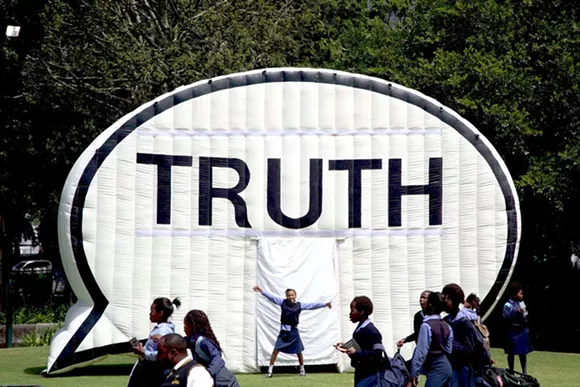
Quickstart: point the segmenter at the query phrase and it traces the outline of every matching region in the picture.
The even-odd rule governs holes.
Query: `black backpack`
[[[383,378],[379,382],[379,387],[405,387],[410,377],[410,374],[406,366],[405,360],[400,353],[400,348],[393,357],[389,358],[383,345],[381,344],[375,344],[372,349],[380,349],[383,354],[383,363],[386,369]]]
[[[485,371],[483,381],[491,387],[541,387],[537,379],[531,376],[514,371],[512,372],[506,369],[494,367],[488,367]]]
[[[503,370],[504,387],[541,387],[537,379],[530,375],[520,373],[515,371]]]
[[[500,368],[494,367],[490,367],[485,370],[483,378],[486,383],[491,387],[505,387],[505,383],[504,381],[503,374],[505,370]],[[481,384],[484,385],[486,384]]]

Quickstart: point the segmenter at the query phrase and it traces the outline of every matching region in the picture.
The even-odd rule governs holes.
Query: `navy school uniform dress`
[[[353,339],[357,342],[361,349],[353,354],[348,356],[351,358],[351,366],[355,369],[354,380],[355,387],[374,387],[379,385],[379,379],[383,378],[386,366],[383,356],[382,335],[370,320],[366,319],[363,323],[359,323],[353,334]]]
[[[194,337],[186,337],[187,346],[191,351],[193,359],[198,363],[204,366],[215,381],[214,387],[239,387],[238,382],[233,373],[226,368],[221,352],[212,340],[203,336],[198,336]]]
[[[262,293],[268,300],[281,307],[281,323],[280,330],[274,349],[281,352],[289,354],[298,354],[304,352],[304,347],[297,327],[299,323],[299,316],[302,310],[312,310],[326,307],[326,303],[306,303],[296,302],[292,305],[288,300],[277,297],[263,290]]]
[[[453,346],[450,359],[453,373],[451,387],[475,387],[475,375],[473,367],[471,363],[471,354],[475,346],[476,337],[474,337],[475,329],[470,317],[461,309],[454,317],[450,314],[443,319],[449,324],[453,332]]]
[[[507,337],[504,352],[509,355],[526,355],[533,351],[529,333],[527,317],[527,311],[523,312],[517,312],[521,305],[517,300],[510,299],[503,306],[502,316],[506,325]]]
[[[420,374],[426,375],[426,380],[425,387],[450,387],[452,382],[452,368],[449,358],[451,355],[453,347],[453,331],[449,324],[441,319],[440,315],[433,315],[425,317],[420,329],[415,350],[411,362],[411,376],[416,378]]]

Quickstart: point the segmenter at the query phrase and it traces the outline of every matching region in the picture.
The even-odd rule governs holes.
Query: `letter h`
[[[429,158],[429,183],[426,185],[415,185],[403,186],[401,183],[402,179],[401,166],[401,159],[389,159],[389,199],[388,222],[388,227],[400,227],[402,223],[401,207],[402,195],[429,195],[429,225],[442,225],[442,158]]]

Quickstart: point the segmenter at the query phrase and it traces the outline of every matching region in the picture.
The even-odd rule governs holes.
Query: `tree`
[[[80,154],[98,134],[128,112],[148,101],[177,87],[214,76],[257,68],[287,66],[320,66],[331,57],[332,43],[345,26],[358,24],[367,7],[359,1],[314,0],[300,1],[252,1],[124,0],[113,2],[103,0],[37,1],[32,9],[27,8],[28,2],[13,0],[8,8],[19,18],[28,20],[22,31],[36,31],[18,53],[10,48],[4,48],[19,59],[9,66],[14,85],[10,87],[10,124],[0,146],[0,155],[6,155],[2,173],[7,177],[2,191],[16,222],[29,214],[40,219],[42,224],[40,235],[46,252],[56,253],[55,230],[60,192],[70,169]],[[24,228],[14,227],[14,241],[18,240]]]
[[[572,284],[580,279],[579,272],[571,269],[569,256],[578,252],[580,244],[579,207],[580,187],[577,183],[580,178],[580,68],[578,7],[574,2],[533,0],[521,1],[479,0],[472,1],[414,0],[402,5],[391,14],[384,12],[370,17],[364,27],[348,31],[341,38],[341,49],[334,66],[387,79],[421,91],[453,109],[473,123],[494,145],[506,163],[515,181],[519,194],[523,220],[522,241],[515,279],[531,284],[532,304],[538,308],[537,321],[549,346],[554,347],[549,317],[566,308],[564,294],[573,293]],[[580,333],[576,330],[576,337],[567,343],[580,343]]]

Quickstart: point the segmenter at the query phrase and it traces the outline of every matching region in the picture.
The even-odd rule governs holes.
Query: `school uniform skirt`
[[[524,327],[520,330],[513,330],[508,331],[506,345],[504,349],[504,353],[511,355],[526,355],[533,351],[531,341],[529,335],[529,329],[526,327]]]
[[[426,375],[425,387],[451,387],[453,374],[452,368],[447,356],[443,355],[443,356],[434,357],[427,360],[427,362],[424,366],[424,370]]]
[[[281,330],[276,341],[274,349],[280,352],[291,354],[296,354],[304,352],[304,347],[299,334],[297,327],[292,327],[290,331]]]

